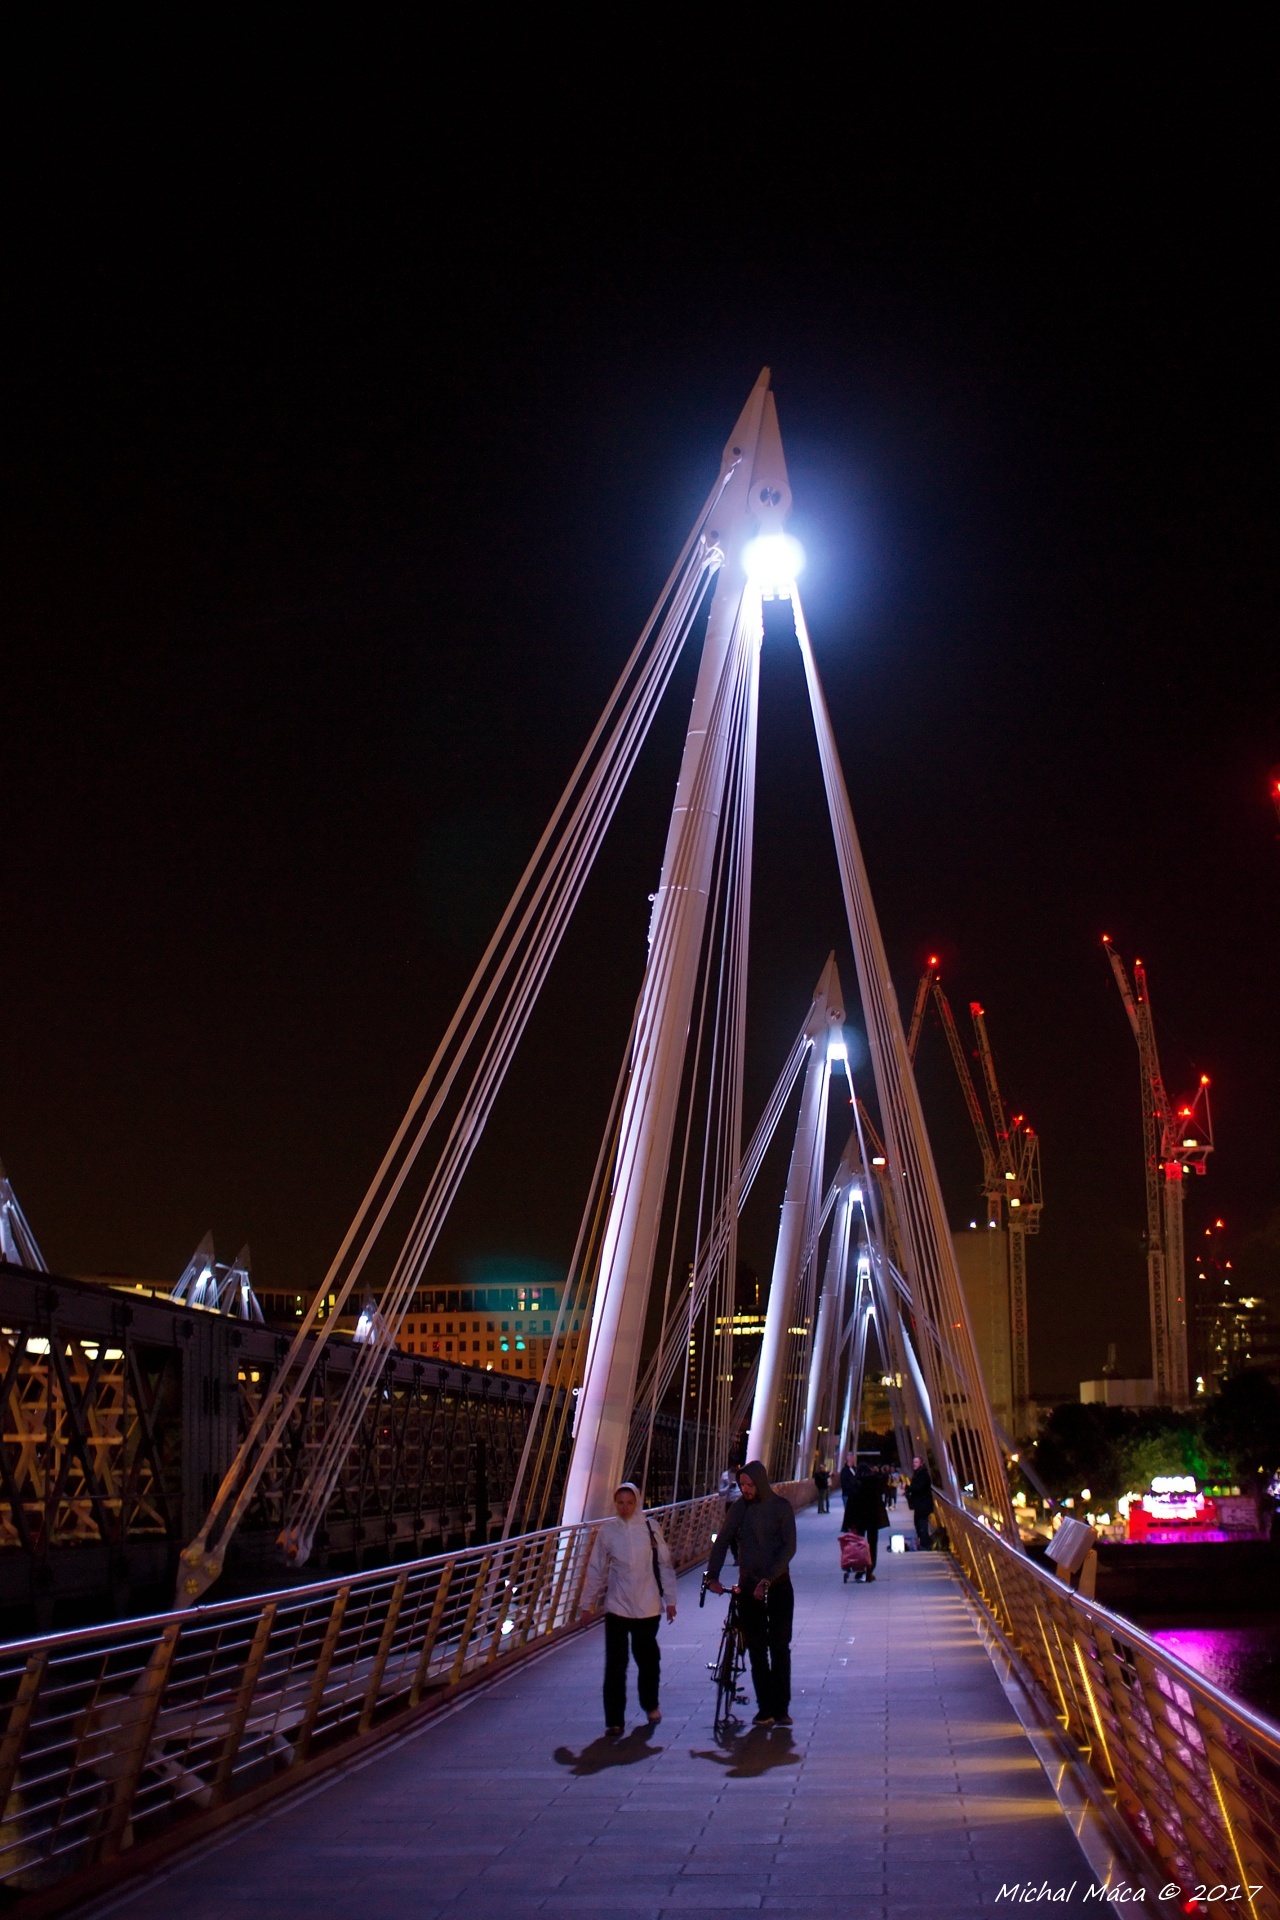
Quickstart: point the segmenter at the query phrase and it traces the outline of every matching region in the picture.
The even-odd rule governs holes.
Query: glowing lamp
[[[827,1055],[829,1063],[843,1063],[847,1065],[848,1059],[848,1052],[847,1045],[838,1030],[833,1032],[828,1042]]]
[[[748,576],[766,595],[789,598],[790,586],[804,566],[804,553],[798,541],[784,533],[762,534],[750,542],[746,548],[743,557]]]

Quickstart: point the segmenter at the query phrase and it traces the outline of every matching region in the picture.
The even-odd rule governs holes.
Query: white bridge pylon
[[[833,1044],[845,1017],[834,954],[830,956],[816,990],[806,1033],[810,1049],[777,1237],[746,1456],[764,1461],[780,1478],[791,1477],[792,1461],[783,1472],[778,1454],[779,1404],[783,1367],[789,1350],[803,1268],[815,1255]]]
[[[807,685],[867,1031],[887,1176],[879,1200],[862,1152],[868,1279],[861,1321],[837,1300],[833,1366],[848,1369],[872,1319],[887,1374],[904,1384],[893,1408],[901,1447],[909,1418],[926,1435],[946,1486],[1012,1535],[1012,1508],[907,1048],[836,747],[795,581],[795,547],[783,531],[792,497],[766,368],[727,442],[716,482],[392,1141],[198,1534],[183,1554],[177,1598],[189,1604],[218,1576],[229,1543],[297,1419],[310,1378],[347,1300],[376,1291],[379,1305],[328,1430],[310,1440],[306,1474],[285,1500],[279,1546],[295,1566],[306,1561],[332,1492],[428,1266],[442,1227],[685,642],[707,613],[700,665],[649,933],[648,955],[628,1051],[570,1279],[590,1323],[562,1515],[567,1522],[601,1516],[624,1472],[655,1274],[666,1264],[654,1399],[685,1311],[687,1375],[693,1349],[693,1302],[705,1288],[707,1320],[732,1319],[737,1233],[743,1186],[742,1099],[754,819],[756,731],[764,597],[790,601]],[[792,1290],[817,1261],[816,1233],[801,1230],[799,1270],[793,1225],[822,1183],[821,1153],[813,1143],[800,1152],[810,1184],[787,1213],[775,1271]],[[715,1442],[698,1442],[693,1478],[714,1484],[730,1437],[728,1369],[712,1366],[704,1382]],[[778,1402],[776,1340],[757,1382],[753,1438]],[[688,1234],[711,1264],[679,1282],[676,1243]],[[828,1084],[830,1056],[813,1044],[807,1076]],[[769,1304],[775,1330],[792,1327],[780,1300]],[[904,1279],[909,1307],[887,1277],[890,1260]],[[794,1441],[811,1442],[807,1410]],[[404,1235],[397,1253],[384,1252],[391,1234]]]
[[[996,1437],[895,995],[783,527],[791,499],[772,392],[765,372],[734,429],[722,465],[723,493],[715,511],[721,559],[658,895],[604,1231],[591,1341],[578,1409],[564,1511],[566,1522],[600,1516],[623,1475],[652,1276],[708,905],[706,893],[683,877],[712,872],[724,793],[733,780],[726,738],[708,726],[707,715],[731,708],[736,681],[747,682],[754,724],[740,732],[740,787],[754,787],[756,664],[762,628],[762,595],[790,599],[805,670],[886,1141],[891,1197],[909,1289],[927,1325],[951,1330],[947,1344],[922,1336],[917,1356],[893,1291],[881,1276],[873,1318],[893,1385],[911,1378],[918,1421],[923,1417],[939,1469],[955,1497],[971,1497],[1003,1531],[1015,1532],[1002,1450]],[[750,1446],[778,1470],[780,1372],[803,1262],[815,1256],[806,1229],[821,1181],[820,1106],[824,1106],[830,1070],[827,1046],[812,1044],[779,1232],[751,1422]],[[838,1026],[844,1010],[827,1011],[822,985],[819,1020]],[[807,1410],[802,1445],[813,1440]],[[746,660],[726,643],[734,633]]]

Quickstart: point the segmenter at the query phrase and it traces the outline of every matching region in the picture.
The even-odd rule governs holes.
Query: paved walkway
[[[792,1730],[743,1731],[719,1745],[713,1740],[708,1669],[723,1602],[697,1610],[698,1575],[685,1577],[676,1625],[662,1630],[664,1715],[660,1728],[636,1725],[620,1743],[600,1739],[600,1629],[549,1653],[410,1737],[159,1876],[94,1909],[142,1920],[498,1920],[621,1913],[629,1916],[787,1914],[812,1916],[960,1916],[1012,1907],[1001,1885],[1076,1887],[1073,1909],[1093,1882],[1081,1850],[978,1638],[955,1580],[941,1556],[882,1553],[875,1585],[842,1584],[837,1565],[838,1514],[800,1516]]]

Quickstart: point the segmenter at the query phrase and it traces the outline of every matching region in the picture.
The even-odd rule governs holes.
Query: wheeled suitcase
[[[860,1574],[870,1571],[871,1563],[870,1549],[866,1537],[856,1532],[846,1532],[839,1534],[840,1560],[844,1581],[848,1580],[850,1573]]]

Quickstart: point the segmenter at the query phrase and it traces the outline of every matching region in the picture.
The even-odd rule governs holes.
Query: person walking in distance
[[[606,1733],[617,1736],[624,1732],[628,1651],[635,1655],[639,1704],[653,1725],[662,1720],[659,1705],[660,1659],[657,1636],[663,1609],[670,1624],[676,1617],[677,1585],[671,1555],[660,1527],[644,1515],[637,1486],[630,1481],[621,1483],[614,1495],[615,1516],[600,1523],[592,1549],[581,1604],[581,1615],[587,1619],[603,1607],[605,1615],[605,1666],[603,1692]]]
[[[928,1469],[920,1456],[914,1456],[912,1464],[913,1470],[907,1491],[908,1504],[914,1516],[918,1546],[926,1550],[930,1544],[931,1519],[934,1509],[933,1489]]]
[[[839,1480],[841,1497],[846,1505],[854,1490],[856,1479],[857,1460],[854,1452],[848,1452],[845,1457],[840,1473]]]
[[[856,1475],[853,1490],[845,1504],[843,1531],[857,1532],[867,1540],[870,1556],[870,1565],[864,1574],[855,1574],[855,1580],[875,1581],[878,1552],[878,1535],[880,1528],[889,1524],[880,1477],[868,1468]]]
[[[829,1512],[830,1473],[824,1461],[819,1458],[814,1469],[813,1478],[817,1494],[817,1512],[822,1515]]]
[[[756,1726],[790,1726],[790,1646],[795,1597],[788,1568],[796,1550],[795,1516],[789,1501],[772,1489],[763,1463],[753,1460],[742,1469],[739,1478],[742,1498],[731,1507],[725,1527],[713,1547],[708,1566],[708,1590],[720,1595],[726,1591],[718,1578],[730,1547],[736,1548],[739,1567],[738,1605],[757,1701]]]

